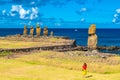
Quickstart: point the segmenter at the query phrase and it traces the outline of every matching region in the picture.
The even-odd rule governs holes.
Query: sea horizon
[[[49,36],[51,31],[55,32],[54,33],[54,36],[67,36],[71,38],[69,39],[74,39],[76,40],[78,45],[86,46],[87,44],[88,33],[88,29],[86,28],[48,28],[49,32]],[[103,28],[102,28],[98,28],[96,29],[96,33],[98,36],[98,45],[101,46],[108,46],[106,45],[111,46],[120,46],[119,41],[120,43],[120,38],[119,33],[120,35],[120,29]],[[21,34],[22,36],[23,32],[23,28],[0,28],[0,36],[5,36],[10,35]],[[29,36],[29,32],[30,28],[28,28],[28,34]],[[42,34],[43,29],[42,27],[41,36]],[[34,30],[34,35],[36,34]]]

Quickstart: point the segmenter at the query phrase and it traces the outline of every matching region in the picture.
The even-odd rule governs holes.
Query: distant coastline
[[[70,29],[66,28],[62,29],[64,28],[49,28],[49,32],[52,31],[53,31],[55,36],[66,36],[70,37],[70,39],[76,40],[76,44],[80,46],[87,46],[88,30],[89,29],[77,28],[72,29],[74,28],[68,28]],[[96,32],[99,38],[98,39],[98,46],[115,46],[120,47],[120,38],[119,33],[120,35],[120,29],[104,29],[100,28],[102,29],[97,29],[97,32]],[[23,34],[23,28],[0,28],[0,35],[1,37],[9,35],[22,34]],[[113,51],[113,53],[116,52],[114,53],[119,53],[120,55],[120,51]],[[77,31],[74,30],[77,29]],[[105,52],[107,52],[106,50]]]

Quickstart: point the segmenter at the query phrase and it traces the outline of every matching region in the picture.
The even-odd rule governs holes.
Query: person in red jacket
[[[82,73],[84,77],[87,73],[87,64],[85,62],[82,66]]]

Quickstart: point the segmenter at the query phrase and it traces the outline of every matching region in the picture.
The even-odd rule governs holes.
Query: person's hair
[[[87,66],[87,64],[85,63],[82,65]]]

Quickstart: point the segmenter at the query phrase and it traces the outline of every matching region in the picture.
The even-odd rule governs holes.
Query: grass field
[[[119,78],[120,72],[120,64],[116,64],[116,65],[109,64],[109,62],[105,60],[100,61],[101,59],[97,57],[91,57],[75,56],[67,55],[66,53],[60,52],[46,51],[42,51],[40,52],[36,52],[32,54],[22,55],[17,54],[20,56],[17,58],[6,59],[8,58],[6,57],[1,57],[0,60],[0,80],[120,80],[120,76]],[[83,62],[87,62],[88,66],[88,74],[85,76],[91,76],[93,77],[85,78],[83,77],[81,73],[81,67],[83,63]],[[120,57],[119,56],[115,56],[108,59],[109,60],[116,61],[120,61]],[[83,53],[81,52],[76,52],[76,54],[79,53]],[[95,58],[96,62],[94,60]],[[71,53],[73,53],[72,51]]]
[[[8,48],[19,48],[32,47],[36,47],[45,46],[58,45],[64,45],[68,42],[67,41],[69,42],[71,40],[67,40],[59,38],[60,39],[56,38],[44,38],[46,39],[42,38],[35,39],[36,41],[35,40],[34,42],[34,38],[25,38],[25,40],[21,39],[23,40],[18,41],[17,42],[16,37],[14,41],[14,39],[12,40],[10,40],[0,39],[0,48],[5,48],[3,49]]]

